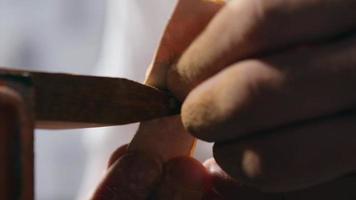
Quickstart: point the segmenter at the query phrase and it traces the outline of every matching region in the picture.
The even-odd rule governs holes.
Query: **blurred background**
[[[146,68],[150,63],[159,42],[160,37],[175,5],[175,0],[32,0],[0,0],[0,66],[12,67],[22,69],[62,72],[115,77],[124,77],[142,82],[144,78]],[[51,131],[37,130],[35,143],[36,163],[36,200],[59,200],[86,199],[98,183],[104,172],[107,160],[111,152],[121,145],[129,142],[135,132],[137,124],[124,126],[81,130]],[[198,147],[197,156],[201,161],[211,156],[210,145],[201,143]]]

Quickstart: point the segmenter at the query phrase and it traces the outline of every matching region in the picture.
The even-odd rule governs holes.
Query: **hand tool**
[[[167,92],[123,78],[115,78],[88,76],[59,73],[49,73],[10,69],[6,68],[0,68],[0,86],[15,82],[20,82],[33,90],[33,107],[36,128],[53,129],[96,127],[114,125],[118,125],[136,122],[177,114],[179,110],[179,103],[171,96]]]

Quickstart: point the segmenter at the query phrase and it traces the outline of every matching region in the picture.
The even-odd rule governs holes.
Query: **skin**
[[[131,144],[120,148],[114,153],[108,164],[108,172],[91,198],[97,200],[107,200],[186,199],[220,200],[239,199],[262,200],[334,199],[349,200],[356,199],[356,177],[352,174],[356,169],[356,161],[353,157],[356,151],[356,130],[354,106],[356,102],[354,87],[356,80],[355,62],[356,40],[353,34],[356,2],[352,0],[312,0],[284,1],[236,0],[224,6],[219,1],[212,4],[200,4],[197,0],[194,7],[211,9],[199,23],[204,25],[193,31],[189,37],[178,38],[179,44],[172,54],[164,55],[165,49],[173,46],[160,47],[146,83],[164,89],[168,89],[183,101],[182,115],[143,123]],[[214,142],[214,158],[202,164],[189,156],[195,140],[186,131],[203,140]],[[0,90],[4,101],[0,102],[2,109],[16,115],[20,105],[15,97],[10,102],[5,96],[13,97],[10,91]],[[188,0],[180,0],[182,8],[189,8]],[[0,130],[8,131],[9,123],[0,124]],[[10,120],[9,116],[0,116],[3,122]]]
[[[354,159],[356,136],[352,133],[356,131],[354,108],[356,97],[353,92],[356,81],[356,71],[354,55],[356,51],[356,41],[351,31],[355,26],[352,9],[356,7],[356,2],[350,0],[340,1],[312,1],[308,0],[296,1],[248,1],[238,0],[227,4],[210,23],[208,27],[189,47],[167,77],[169,88],[178,96],[185,99],[182,110],[182,120],[185,127],[196,137],[215,143],[214,150],[214,157],[223,169],[233,177],[247,184],[268,192],[282,192],[301,189],[326,182],[353,172],[356,168],[356,160]],[[277,30],[278,27],[286,27],[286,31]],[[239,23],[228,19],[239,19]],[[217,38],[221,38],[221,42],[216,42]]]
[[[161,175],[159,182],[151,182],[146,180],[150,177],[147,173],[155,170],[157,165],[149,165],[155,162],[152,157],[145,156],[141,153],[128,156],[127,145],[124,145],[116,150],[112,155],[110,161],[116,161],[113,163],[109,163],[107,176],[99,187],[93,199],[97,200],[118,199],[146,199],[165,200],[172,199],[177,200],[190,199],[195,200],[199,199],[206,200],[232,200],[236,199],[263,200],[311,200],[318,199],[333,200],[337,199],[344,200],[351,200],[356,198],[356,192],[354,189],[356,186],[356,180],[355,176],[344,176],[328,182],[302,190],[280,193],[266,193],[252,187],[242,184],[234,179],[221,169],[214,159],[210,159],[202,164],[190,157],[177,157],[166,163],[164,169],[157,170]],[[128,181],[134,182],[138,179],[130,180],[126,177],[123,172],[129,172],[133,174],[145,173],[144,180],[139,179],[141,188],[129,187]],[[113,174],[113,171],[119,171],[123,169],[121,173]],[[125,165],[130,168],[122,169]]]
[[[91,199],[121,199],[126,200],[135,199],[135,200],[151,198],[156,199],[198,199],[202,195],[203,187],[199,186],[204,183],[206,172],[200,170],[205,168],[196,161],[189,160],[177,161],[173,161],[178,157],[187,158],[193,151],[195,142],[195,138],[186,131],[182,125],[180,116],[173,116],[141,123],[138,131],[128,147],[123,147],[114,153],[109,163],[115,163],[108,171],[108,172]],[[162,38],[161,42],[153,62],[149,69],[146,84],[162,89],[166,89],[166,74],[170,66],[175,62],[194,39],[200,33],[223,4],[220,2],[181,0],[178,4]],[[185,176],[181,182],[172,179],[179,176],[179,171],[185,171],[198,172],[197,177],[192,174]],[[162,174],[169,174],[168,171],[175,171],[174,176],[166,176]],[[127,153],[120,158],[120,154],[126,149]],[[192,170],[193,167],[199,165],[198,170]],[[173,182],[176,184],[164,184],[164,182]],[[155,191],[153,190],[156,188],[165,188]],[[182,189],[186,184],[188,189]],[[195,180],[188,179],[195,176]],[[174,167],[178,166],[181,170]],[[118,161],[114,161],[119,157]]]
[[[269,1],[253,0],[234,0],[223,6],[194,40],[190,37],[188,47],[180,48],[175,58],[150,70],[148,83],[163,89],[168,89],[183,102],[181,118],[184,128],[197,138],[214,143],[214,158],[203,166],[192,158],[178,157],[163,160],[152,155],[145,155],[146,163],[153,163],[158,160],[158,166],[150,164],[136,172],[150,172],[151,181],[141,181],[141,196],[133,199],[148,199],[154,195],[155,199],[285,199],[289,200],[306,199],[355,199],[356,178],[352,174],[356,169],[356,160],[353,156],[356,152],[356,116],[354,111],[356,100],[354,89],[356,82],[356,39],[352,31],[356,28],[355,16],[356,1],[350,0],[273,0]],[[111,167],[115,169],[127,162],[133,162],[123,156]],[[99,188],[106,187],[105,180],[113,177],[108,175]],[[127,188],[126,192],[135,193],[135,187]],[[122,179],[120,184],[128,183],[133,179]],[[125,172],[136,173],[132,167]],[[137,152],[139,158],[144,153]],[[170,126],[168,122],[160,125]],[[176,177],[184,178],[180,182]]]

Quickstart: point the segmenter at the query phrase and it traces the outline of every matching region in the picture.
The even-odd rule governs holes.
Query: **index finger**
[[[268,1],[256,0],[236,0],[228,3],[214,18],[205,30],[190,46],[181,57],[177,64],[168,74],[168,82],[169,88],[176,95],[182,99],[198,84],[230,65],[245,58],[262,54],[269,53],[294,45],[302,44],[327,39],[352,30],[356,27],[355,15],[356,1],[350,0],[316,0],[312,1],[308,0],[272,0]]]
[[[162,89],[166,89],[166,74],[171,65],[179,59],[181,55],[195,38],[199,35],[209,22],[222,6],[226,0],[179,0],[172,16],[165,30],[153,62],[147,71],[147,77],[145,83],[152,86]]]

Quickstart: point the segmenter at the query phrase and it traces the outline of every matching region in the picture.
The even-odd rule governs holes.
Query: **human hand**
[[[177,157],[163,163],[160,159],[142,152],[130,152],[127,145],[121,147],[113,153],[108,164],[108,172],[92,198],[92,200],[146,200],[150,199],[159,200],[200,200],[209,200],[232,199],[269,200],[279,200],[282,195],[266,194],[239,184],[224,173],[216,164],[213,160],[209,160],[204,166],[194,159],[190,157]]]
[[[272,194],[264,193],[260,191],[242,184],[231,178],[219,167],[213,159],[206,160],[204,166],[192,158],[188,157],[177,157],[167,162],[163,163],[158,159],[147,154],[136,152],[128,152],[127,145],[121,147],[113,153],[108,164],[108,172],[91,200],[146,200],[150,199],[155,200],[232,200],[236,199],[247,200],[308,200],[322,199],[325,200],[350,200],[356,198],[356,193],[354,189],[356,186],[356,177],[345,177],[338,180],[296,192]]]
[[[161,176],[162,172],[163,163],[167,162],[176,157],[188,156],[194,151],[195,138],[190,135],[184,128],[181,123],[180,116],[173,116],[141,123],[139,128],[132,141],[131,141],[128,155],[120,159],[119,170],[110,171],[95,194],[93,198],[112,199],[119,197],[122,199],[143,199],[148,196],[149,191],[156,187],[156,178]],[[195,1],[187,0],[180,0],[178,3],[166,29],[153,62],[149,70],[145,83],[154,87],[165,89],[165,71],[181,54],[184,50],[201,31],[222,5],[221,1],[199,0]],[[120,191],[112,192],[107,182],[112,183],[114,188],[121,187]],[[113,176],[119,176],[118,180],[111,181]],[[126,177],[131,174],[134,177]],[[141,171],[138,174],[134,171]],[[117,175],[109,175],[113,173]],[[146,161],[149,164],[145,165]],[[104,189],[109,187],[109,190]],[[152,158],[147,160],[148,157]]]
[[[183,119],[185,126],[200,138],[217,142],[215,156],[220,148],[220,158],[216,156],[218,161],[225,170],[241,181],[255,186],[261,189],[277,191],[287,191],[302,188],[332,179],[347,172],[334,168],[345,169],[344,163],[340,163],[337,156],[341,151],[344,162],[349,162],[352,149],[349,144],[352,143],[350,134],[347,134],[345,139],[337,137],[334,142],[334,138],[331,133],[334,130],[323,127],[324,117],[317,120],[313,119],[335,112],[318,113],[321,115],[303,116],[310,111],[321,111],[326,102],[331,104],[338,99],[337,90],[342,94],[351,90],[351,86],[344,88],[345,82],[341,82],[335,85],[335,79],[330,78],[330,73],[317,73],[324,68],[317,67],[305,72],[315,72],[313,73],[304,73],[292,67],[302,64],[303,70],[307,69],[314,64],[323,65],[324,62],[334,64],[345,59],[339,54],[335,57],[328,56],[326,60],[321,58],[330,51],[340,53],[337,48],[324,48],[338,42],[334,36],[346,31],[341,29],[353,25],[341,23],[334,29],[326,25],[320,26],[316,22],[325,20],[317,17],[311,19],[309,23],[318,25],[305,30],[300,28],[305,20],[314,15],[310,10],[316,7],[319,11],[328,10],[352,10],[352,1],[344,1],[351,4],[343,4],[339,7],[327,6],[318,7],[319,0],[305,7],[309,1],[303,0],[297,7],[293,8],[298,2],[291,3],[288,12],[274,13],[280,15],[292,15],[295,11],[299,17],[284,17],[278,18],[273,14],[264,16],[261,21],[249,13],[255,4],[251,4],[247,2],[237,1],[246,5],[241,7],[238,13],[238,6],[234,7],[230,4],[223,9],[199,38],[189,47],[177,64],[164,79],[167,68],[195,37],[181,38],[182,34],[168,34],[168,40],[164,40],[147,81],[148,84],[161,88],[166,88],[166,78],[168,82],[168,88],[183,100],[190,93],[183,106]],[[314,187],[301,191],[285,194],[292,199],[337,199],[353,199],[354,178],[349,177]],[[142,182],[138,177],[125,182],[116,181],[117,186],[136,195],[142,194],[142,200],[152,189],[158,187],[157,177],[161,177],[163,166],[162,162],[152,162],[150,158],[146,162],[151,163],[151,168],[142,167],[142,177],[147,177],[143,174],[148,173],[150,178]],[[234,153],[234,148],[239,146],[248,147],[255,140],[262,142],[256,146],[261,147],[261,151],[243,151],[248,149],[241,148],[241,154],[235,153],[231,157],[233,161],[243,160],[244,168],[237,164],[232,170],[225,165],[234,167],[234,163],[225,163],[224,152]],[[266,162],[270,160],[266,170],[256,176],[242,176],[229,172],[237,169],[246,172],[252,168],[259,168],[263,164],[261,169],[266,169]],[[286,25],[295,26],[288,29],[288,34],[278,34],[279,29],[274,28],[285,24],[291,19],[300,20]],[[312,82],[314,77],[329,81],[330,92],[325,90],[314,92],[320,85],[325,84],[319,80]],[[215,87],[209,88],[208,82],[211,82],[222,74],[229,75],[224,81],[219,80]],[[348,11],[349,15],[343,15],[341,19],[332,15],[327,18],[348,22],[353,14]],[[231,110],[218,107],[222,101],[218,98],[221,93],[226,94],[219,97],[223,100],[229,100],[226,105],[232,105]],[[303,103],[302,108],[313,108],[308,110],[296,109],[290,106],[299,102]],[[349,81],[352,74],[343,73],[345,68],[336,71]],[[301,134],[291,133],[285,130],[295,129],[294,125],[299,125]],[[328,129],[326,140],[323,141],[319,128]],[[276,140],[283,135],[295,145],[283,145],[284,139]],[[125,164],[127,170],[118,170],[124,175],[134,168],[129,164]],[[250,93],[250,86],[259,86],[257,95]],[[233,10],[240,22],[234,25],[231,16]],[[335,97],[314,106],[322,97]],[[305,125],[314,126],[318,123],[317,128],[302,131]],[[219,132],[226,124],[235,125],[223,132]],[[245,65],[232,73],[228,70],[238,65]],[[219,23],[224,21],[233,25],[229,28],[223,23],[219,27]],[[319,30],[320,35],[314,33],[308,34],[309,30]],[[174,27],[168,27],[168,33],[175,33]],[[277,6],[267,7],[273,11],[278,10],[278,1]],[[236,34],[241,34],[240,40],[233,40]],[[342,49],[353,45],[336,45]],[[305,184],[309,174],[313,181]],[[332,127],[337,128],[331,116],[330,118]],[[277,145],[269,145],[268,140],[275,141]],[[146,166],[137,161],[133,166]],[[330,171],[338,173],[334,177],[330,177]],[[334,12],[324,12],[323,16],[328,16]],[[308,65],[301,63],[300,58],[306,60]],[[350,48],[345,50],[349,53],[344,55],[349,58],[350,52]],[[298,123],[305,119],[311,119],[306,123]],[[283,125],[288,125],[288,129],[279,129]],[[214,109],[217,110],[222,109],[223,112],[210,112]],[[135,190],[134,184],[140,185],[139,190]],[[220,87],[225,84],[238,87]],[[118,192],[110,190],[107,194],[114,194]],[[348,96],[342,96],[341,100],[346,101]],[[225,145],[228,140],[232,140],[231,145]],[[126,163],[122,160],[130,160],[132,159],[120,159],[120,163]],[[268,65],[267,60],[273,60],[272,64]],[[351,127],[342,128],[342,133]],[[313,132],[313,137],[308,137],[309,132]],[[265,149],[273,150],[262,154]],[[199,27],[193,34],[199,34]],[[295,179],[302,181],[295,185]],[[337,1],[327,2],[338,5]],[[191,1],[181,1],[183,5]],[[303,91],[311,95],[305,97]],[[283,134],[273,134],[277,130]],[[327,147],[333,141],[334,146]],[[294,119],[296,113],[300,118]],[[310,156],[317,155],[315,160]],[[308,161],[302,160],[305,155]],[[269,168],[277,164],[277,168]],[[296,169],[301,173],[293,173]],[[323,180],[319,180],[321,176],[325,176]],[[297,144],[301,141],[305,141],[306,143]],[[239,78],[234,78],[237,72]],[[204,86],[209,91],[204,92]],[[275,42],[279,37],[281,37],[280,41]],[[289,112],[282,112],[285,108]],[[340,144],[347,144],[340,148]],[[350,150],[344,154],[346,148]],[[301,164],[305,168],[298,168]],[[276,176],[280,182],[276,183]],[[244,134],[243,140],[239,137]],[[315,49],[322,50],[318,53]],[[108,175],[107,179],[114,176]],[[292,183],[288,182],[289,176]],[[143,182],[146,187],[141,187]],[[315,85],[307,85],[313,82]],[[267,125],[273,125],[269,129]],[[225,134],[233,136],[229,138]],[[331,154],[331,160],[327,159]],[[126,180],[118,178],[114,180]],[[240,191],[238,188],[232,191]],[[299,138],[298,134],[304,136]],[[201,116],[210,117],[207,119]],[[271,134],[266,133],[267,129]],[[285,101],[286,97],[290,101]],[[231,134],[229,130],[235,133]],[[263,180],[266,182],[257,182]],[[269,30],[270,26],[274,27]]]
[[[353,31],[356,27],[355,18],[356,1],[352,0],[301,0],[297,1],[289,0],[283,1],[277,0],[267,1],[253,0],[249,1],[235,0],[227,4],[213,19],[205,30],[188,48],[167,75],[168,88],[178,97],[184,101],[182,109],[182,120],[185,127],[195,136],[206,141],[215,142],[214,157],[221,167],[230,175],[243,183],[271,192],[283,192],[302,189],[330,181],[356,171],[356,160],[353,156],[356,152],[356,115],[354,111],[356,100],[355,86],[356,82],[356,60],[354,59],[356,51],[356,38]]]

